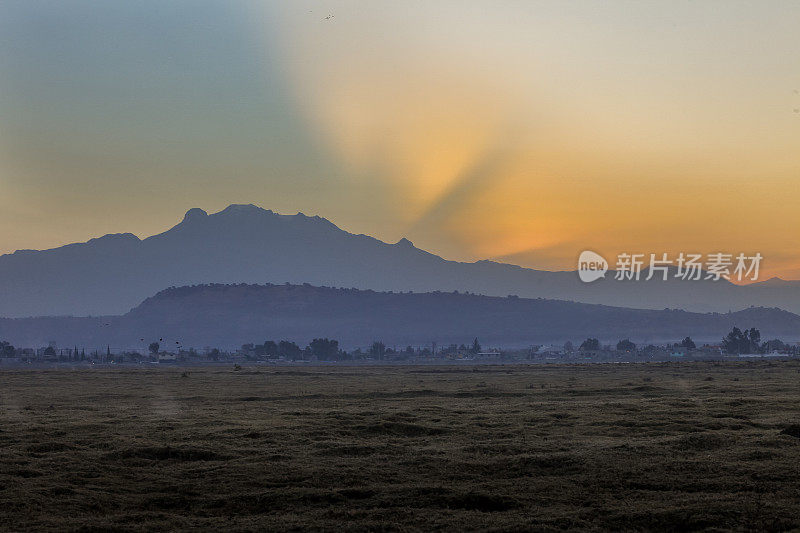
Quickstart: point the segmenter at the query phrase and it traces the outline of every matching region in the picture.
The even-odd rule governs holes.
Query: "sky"
[[[3,0],[0,13],[0,254],[26,248],[43,249],[114,232],[132,232],[143,237],[171,228],[192,206],[215,212],[232,203],[251,203],[279,212],[324,216],[346,230],[394,242],[404,237],[444,258],[469,261],[488,258],[548,270],[574,269],[580,252],[589,249],[613,258],[618,253],[762,253],[763,276],[800,277],[800,2],[676,1],[342,1],[338,2]]]

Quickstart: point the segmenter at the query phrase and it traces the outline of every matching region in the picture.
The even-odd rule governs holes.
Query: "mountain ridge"
[[[235,348],[244,343],[287,339],[304,345],[317,337],[336,338],[346,347],[366,347],[375,339],[396,346],[424,345],[433,341],[443,344],[468,342],[477,336],[485,345],[510,348],[565,341],[579,342],[588,337],[595,337],[608,344],[627,337],[638,343],[676,342],[689,335],[698,342],[717,342],[733,327],[760,329],[764,340],[777,337],[787,341],[795,341],[800,331],[800,316],[775,308],[750,308],[732,313],[695,313],[677,310],[632,309],[559,300],[488,296],[455,292],[392,292],[285,284],[203,284],[163,289],[123,315],[98,317],[56,317],[0,319],[0,337],[18,346],[44,346],[50,343],[67,346],[145,350],[150,342],[159,341],[166,346]]]
[[[756,305],[800,312],[800,283],[784,282],[738,286],[726,281],[615,281],[611,271],[606,278],[590,284],[581,283],[575,271],[544,271],[488,260],[469,262],[450,261],[415,246],[407,237],[391,244],[367,235],[347,232],[326,218],[302,214],[284,215],[250,204],[233,204],[212,215],[199,208],[189,209],[179,223],[163,232],[142,239],[131,233],[117,233],[42,251],[20,250],[0,257],[0,316],[13,317],[65,315],[115,315],[125,313],[149,296],[166,287],[210,283],[293,283],[399,291],[468,291],[491,296],[517,295],[651,309],[678,308],[701,312],[724,312]]]

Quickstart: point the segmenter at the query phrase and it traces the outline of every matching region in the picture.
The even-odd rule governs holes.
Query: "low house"
[[[554,345],[546,345],[544,346],[540,346],[536,351],[537,354],[546,355],[560,355],[564,353],[563,347]]]
[[[172,363],[177,361],[177,355],[175,354],[164,352],[162,352],[158,354],[158,359],[159,363]]]

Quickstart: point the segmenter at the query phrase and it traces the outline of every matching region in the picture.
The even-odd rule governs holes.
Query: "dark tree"
[[[769,353],[775,351],[783,351],[788,350],[789,346],[779,339],[773,339],[765,342],[761,347],[761,353]]]
[[[680,346],[687,349],[688,350],[692,350],[696,349],[696,345],[694,341],[689,337],[687,336],[681,341]]]
[[[734,327],[722,340],[722,345],[725,352],[731,354],[737,354],[741,353],[741,347],[744,336],[742,332],[738,327]]]
[[[761,336],[759,330],[752,328],[748,330],[741,331],[738,327],[734,327],[728,335],[722,339],[722,344],[726,353],[733,354],[751,353],[757,351],[761,348],[760,344]]]
[[[635,351],[636,345],[628,339],[624,339],[619,341],[616,346],[617,351],[621,351],[630,352]]]
[[[149,344],[148,349],[151,354],[156,354],[160,351],[160,346],[158,342],[153,342]]]
[[[289,341],[283,340],[278,343],[278,349],[279,355],[289,359],[295,360],[300,358],[303,352],[296,343]]]
[[[600,343],[598,339],[594,338],[588,338],[580,345],[579,350],[584,351],[596,351],[600,349]]]
[[[275,356],[279,355],[278,345],[272,340],[264,341],[264,354],[269,357],[270,356]]]
[[[339,352],[338,345],[338,341],[336,340],[324,338],[316,338],[310,343],[311,353],[320,360],[334,360],[338,359]]]
[[[6,341],[2,341],[0,344],[0,356],[5,357],[13,357],[15,353],[15,347]]]
[[[384,343],[380,341],[374,341],[370,349],[370,355],[375,358],[381,360],[383,359],[386,353],[386,347]]]
[[[755,328],[751,328],[748,333],[750,344],[750,351],[758,351],[761,343],[761,335],[759,330]]]
[[[475,338],[472,344],[471,351],[474,355],[480,352],[482,348],[477,338]]]
[[[52,346],[48,346],[44,351],[44,355],[47,356],[54,356],[56,355],[56,351],[55,350]]]

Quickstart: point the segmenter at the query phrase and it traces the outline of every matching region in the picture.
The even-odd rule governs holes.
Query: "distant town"
[[[693,360],[721,360],[763,358],[800,358],[800,342],[787,343],[779,339],[762,341],[758,329],[741,330],[734,329],[718,344],[696,344],[689,336],[676,343],[638,345],[628,339],[619,340],[616,344],[605,344],[595,338],[588,338],[576,345],[569,341],[562,344],[535,345],[525,349],[504,349],[497,347],[483,347],[476,337],[471,343],[440,345],[434,342],[424,345],[399,347],[386,345],[378,340],[365,348],[341,349],[336,339],[316,338],[303,348],[295,342],[286,340],[244,344],[237,350],[226,350],[210,347],[200,349],[164,346],[163,342],[152,341],[145,350],[115,349],[108,345],[104,349],[64,348],[51,344],[45,347],[29,348],[16,347],[5,341],[0,341],[0,365],[94,364],[178,364],[182,365],[232,363],[239,364],[307,364],[312,363],[399,364],[455,363],[464,362],[487,363],[655,362]]]

